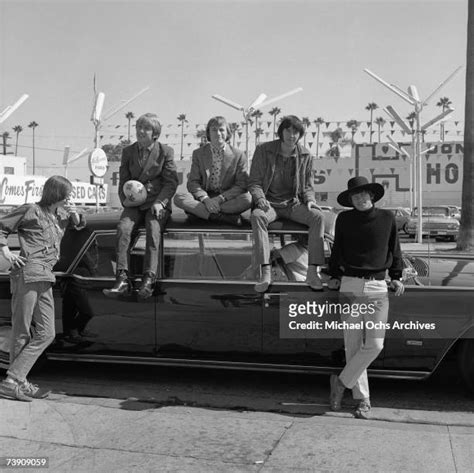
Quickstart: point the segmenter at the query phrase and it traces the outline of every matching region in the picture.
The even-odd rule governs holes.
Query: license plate
[[[444,231],[437,231],[439,232],[435,232],[435,234],[440,235],[445,235],[448,233]]]

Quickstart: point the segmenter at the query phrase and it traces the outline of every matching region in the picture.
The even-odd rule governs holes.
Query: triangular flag
[[[395,168],[390,168],[391,173],[394,174],[395,170]]]
[[[165,136],[167,139],[170,135],[169,134],[165,134]]]
[[[316,132],[311,132],[313,139],[316,135]]]
[[[348,171],[351,177],[352,175],[354,170],[355,169],[352,168],[348,169]]]
[[[361,131],[360,134],[361,132],[362,137],[364,137],[366,133],[365,131]]]
[[[237,133],[240,139],[242,136],[242,132],[239,132]]]
[[[326,172],[328,176],[330,176],[332,171],[332,169],[327,169]]]
[[[309,148],[311,148],[313,144],[313,142],[308,142]]]
[[[365,123],[367,123],[367,127],[370,128],[371,122],[369,121],[367,122]]]
[[[449,162],[450,160],[451,159],[453,155],[451,154],[448,154],[447,156]]]
[[[373,176],[374,172],[375,172],[375,168],[371,168],[369,169],[372,176]]]
[[[395,122],[395,121],[390,121],[390,124],[393,129]]]
[[[270,121],[267,122],[267,127],[270,127],[272,124],[272,122]]]

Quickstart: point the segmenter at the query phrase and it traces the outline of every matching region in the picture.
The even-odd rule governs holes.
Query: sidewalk
[[[452,419],[439,417],[436,425],[421,425],[414,422],[431,422],[424,411],[410,411],[374,408],[374,421],[355,420],[349,413],[333,413],[304,417],[285,414],[207,409],[183,406],[159,407],[152,403],[129,400],[75,397],[53,394],[50,399],[25,403],[0,399],[0,456],[49,457],[50,472],[209,472],[398,472],[460,473],[474,471],[474,414]]]

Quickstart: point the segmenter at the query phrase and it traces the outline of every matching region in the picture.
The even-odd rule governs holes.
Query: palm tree
[[[383,117],[377,117],[375,120],[375,122],[378,128],[378,141],[380,144],[381,140],[381,128],[385,125],[386,121]]]
[[[474,2],[470,0],[468,4],[467,48],[466,73],[466,79],[465,120],[464,143],[463,168],[462,197],[462,211],[459,235],[457,241],[457,250],[473,252],[474,248],[474,213],[473,209],[474,193]]]
[[[281,113],[281,109],[277,107],[273,107],[268,113],[273,117],[273,139],[275,139],[276,120],[277,115]]]
[[[441,97],[436,106],[441,107],[443,112],[448,109],[448,107],[452,104],[451,100],[447,97]],[[445,133],[444,122],[440,122],[440,133],[441,141],[444,142],[445,140]]]
[[[236,137],[235,136],[237,132],[239,129],[239,123],[235,122],[231,122],[230,124],[229,122],[229,128],[231,132],[232,138],[232,146],[236,147],[235,146],[235,141]]]
[[[260,140],[259,139],[260,135],[264,134],[264,130],[260,127],[255,130],[256,139],[256,143],[259,143]]]
[[[133,113],[134,112],[127,112],[125,115],[125,116],[128,121],[128,140],[130,143],[130,136],[131,120],[135,117]]]
[[[198,131],[197,129],[196,136],[199,140],[200,138],[200,147],[205,146],[203,145],[207,144],[207,137],[206,130],[204,129],[199,129]]]
[[[351,136],[352,146],[354,143],[354,136],[357,131],[358,127],[360,126],[360,122],[354,119],[352,119],[347,122],[346,123],[346,127],[350,129],[351,131]]]
[[[10,137],[10,135],[8,131],[6,131],[2,133],[3,145],[3,155],[6,155],[7,153],[7,141]]]
[[[378,107],[378,105],[376,103],[372,102],[365,107],[366,110],[370,112],[370,135],[369,142],[372,143],[372,133],[373,117],[373,113]]]
[[[320,130],[321,125],[324,123],[324,119],[322,117],[318,117],[318,118],[314,120],[314,122],[317,128],[317,133],[316,152],[316,158],[318,158],[319,148]]]
[[[187,123],[188,121],[185,114],[182,114],[178,115],[177,119],[180,123],[181,129],[181,134],[180,159],[181,161],[184,157],[183,154],[183,150],[184,130],[184,123]]]
[[[330,134],[331,142],[331,146],[327,153],[328,156],[333,157],[340,157],[339,142],[344,135],[343,129],[339,128],[334,129]]]
[[[253,117],[255,117],[255,128],[256,144],[258,144],[260,134],[257,133],[257,129],[259,128],[259,118],[261,118],[263,114],[260,110],[256,109],[251,115]]]
[[[32,128],[32,142],[33,146],[32,146],[33,166],[33,174],[35,174],[35,128],[40,125],[37,122],[33,121],[31,121],[28,125],[29,128]]]
[[[304,147],[306,147],[307,129],[311,124],[311,122],[309,118],[307,117],[302,117],[302,122],[305,128],[304,137],[303,136],[304,142]]]
[[[21,125],[17,125],[13,127],[13,130],[16,134],[16,139],[15,152],[15,156],[17,156],[18,143],[19,137],[19,132],[20,134],[23,130],[22,126]]]

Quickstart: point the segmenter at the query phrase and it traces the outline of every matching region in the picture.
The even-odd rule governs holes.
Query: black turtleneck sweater
[[[342,275],[375,277],[382,280],[386,270],[389,269],[389,276],[393,279],[400,279],[402,275],[403,263],[395,219],[391,211],[373,207],[365,212],[354,209],[340,213],[336,221],[334,243],[329,264],[329,272],[332,277],[340,278]]]

